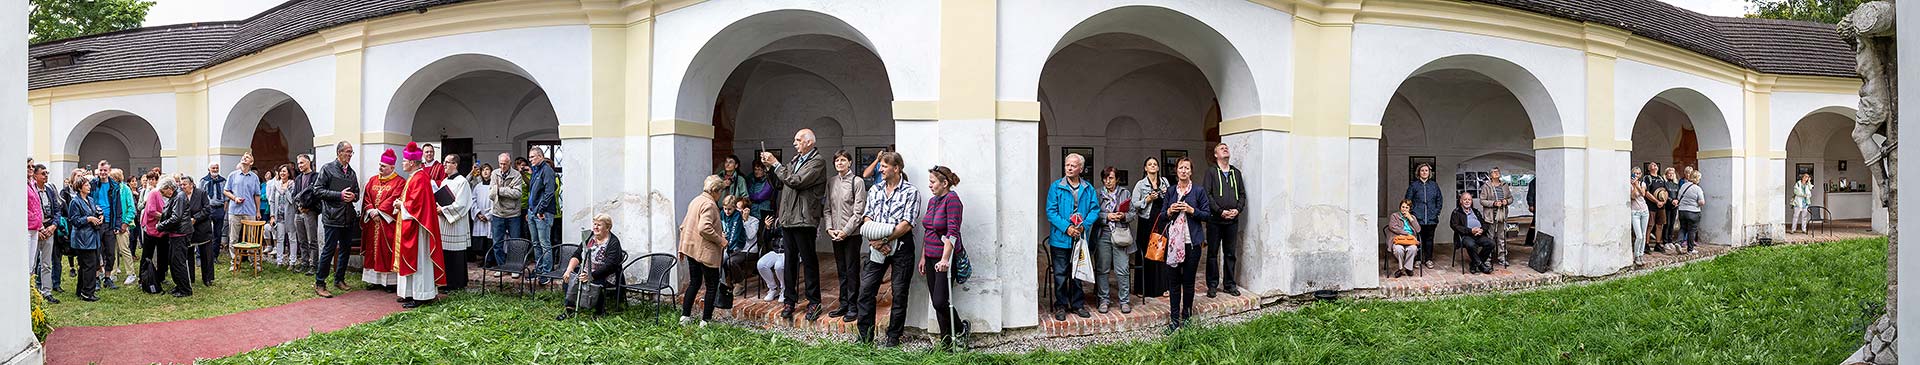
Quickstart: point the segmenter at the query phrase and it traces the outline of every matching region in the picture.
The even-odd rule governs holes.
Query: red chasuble
[[[420,265],[425,264],[419,262],[419,247],[424,237],[428,245],[435,276],[436,285],[446,286],[445,267],[438,218],[438,206],[434,197],[435,185],[431,174],[417,173],[407,181],[404,192],[400,195],[400,201],[410,216],[401,220],[395,240],[394,272],[403,277],[415,273]]]
[[[377,272],[393,272],[394,252],[393,244],[396,225],[375,216],[382,214],[397,220],[399,211],[394,208],[393,202],[397,201],[406,182],[395,173],[384,176],[376,176],[368,180],[366,188],[366,196],[362,198],[364,212],[369,218],[364,222],[362,244],[363,266],[367,269]]]

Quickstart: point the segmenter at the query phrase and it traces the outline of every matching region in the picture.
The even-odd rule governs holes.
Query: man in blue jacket
[[[1078,154],[1069,154],[1064,159],[1065,176],[1052,184],[1047,197],[1046,216],[1052,228],[1047,240],[1050,250],[1050,262],[1055,292],[1053,308],[1055,321],[1065,320],[1066,313],[1071,312],[1083,318],[1091,318],[1085,306],[1082,288],[1072,276],[1074,244],[1084,244],[1085,235],[1090,232],[1099,212],[1096,193],[1091,183],[1081,178],[1085,159]]]
[[[103,214],[105,222],[99,232],[101,247],[99,254],[101,271],[107,275],[96,276],[103,282],[97,284],[110,289],[119,289],[111,274],[111,268],[117,267],[116,256],[112,254],[120,249],[117,245],[125,243],[119,240],[126,234],[125,225],[131,217],[125,216],[125,204],[130,204],[122,199],[126,187],[124,183],[113,179],[110,174],[112,168],[107,160],[99,160],[96,166],[95,177],[92,182],[93,188],[90,198]]]
[[[546,157],[544,151],[538,148],[532,148],[529,152],[532,173],[528,183],[529,202],[525,212],[530,218],[531,237],[536,249],[536,273],[546,273],[552,271],[554,265],[552,254],[555,244],[552,240],[552,226],[554,217],[557,212],[556,201],[556,173]]]

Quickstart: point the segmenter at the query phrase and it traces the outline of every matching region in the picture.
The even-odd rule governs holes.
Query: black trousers
[[[950,283],[948,279],[948,273],[934,270],[940,260],[937,256],[928,258],[923,258],[924,262],[920,268],[929,291],[932,308],[935,312],[943,344],[950,342],[954,319],[950,299]]]
[[[222,243],[216,237],[215,241],[202,243],[195,248],[195,254],[198,260],[196,265],[199,267],[201,275],[200,280],[204,283],[211,283],[215,278],[215,266],[217,263]]]
[[[118,235],[108,232],[100,235],[101,243],[96,253],[100,261],[99,266],[96,270],[110,273],[113,269],[117,267],[117,253],[119,248],[117,241]],[[108,275],[106,280],[112,280],[112,276]]]
[[[166,259],[168,272],[174,283],[173,293],[192,294],[192,273],[191,264],[193,260],[191,244],[187,236],[168,238]]]
[[[316,263],[315,277],[317,286],[325,286],[327,275],[331,274],[335,283],[343,283],[349,257],[347,252],[353,236],[359,233],[351,227],[325,227]]]
[[[681,312],[682,316],[691,316],[692,307],[696,296],[704,286],[703,305],[701,320],[711,320],[714,309],[714,302],[719,294],[719,282],[720,275],[717,269],[703,264],[689,257],[684,257],[689,269],[689,276],[690,280],[686,294],[683,296]]]
[[[785,263],[783,290],[786,305],[794,306],[800,298],[798,294],[804,294],[810,304],[820,304],[822,295],[820,285],[818,256],[815,250],[815,240],[817,236],[817,227],[784,227]],[[798,290],[800,282],[804,282],[807,288],[803,293]]]
[[[445,274],[447,282],[446,288],[450,290],[461,290],[466,288],[468,281],[468,274],[467,265],[468,261],[467,250],[442,250],[446,273]]]
[[[859,235],[849,235],[846,239],[832,242],[833,246],[836,270],[839,280],[839,304],[841,309],[846,311],[850,315],[855,312],[860,285],[860,263],[864,261],[859,248],[866,243]]]
[[[1157,297],[1165,295],[1168,289],[1173,270],[1163,262],[1145,259],[1146,248],[1135,250],[1135,262],[1140,262],[1140,271],[1134,276],[1136,283],[1133,287],[1135,291],[1143,297]],[[1134,230],[1137,245],[1144,248],[1150,240],[1150,230],[1144,224],[1141,229]]]
[[[1420,232],[1416,235],[1419,242],[1419,248],[1416,254],[1416,261],[1432,261],[1434,241],[1436,232],[1437,224],[1420,224]]]
[[[1680,229],[1680,215],[1677,207],[1677,200],[1675,200],[1676,203],[1669,203],[1666,212],[1666,217],[1668,217],[1668,224],[1664,228],[1666,231],[1663,236],[1664,240],[1662,243],[1679,243],[1678,236]]]
[[[1085,304],[1084,292],[1078,281],[1072,277],[1072,249],[1053,247],[1049,244],[1050,263],[1054,289],[1054,298],[1053,309],[1058,310],[1075,311],[1081,309]]]
[[[100,285],[99,276],[99,271],[101,263],[100,250],[81,250],[75,249],[75,253],[77,257],[79,276],[80,281],[76,284],[75,290],[76,294],[83,297],[94,295]]]
[[[859,310],[857,325],[861,341],[872,341],[875,330],[874,328],[877,317],[877,292],[883,280],[891,270],[891,306],[889,314],[889,327],[886,331],[887,338],[899,339],[904,333],[913,262],[917,250],[905,240],[895,240],[899,247],[881,263],[874,263],[862,258],[863,266],[858,304]]]
[[[1238,236],[1237,223],[1208,223],[1207,240],[1205,263],[1206,281],[1210,289],[1230,289],[1237,287],[1236,273],[1238,268],[1237,259],[1240,243]]]
[[[150,293],[156,293],[168,276],[171,260],[169,237],[150,236],[142,234],[140,242],[140,285]]]
[[[1197,247],[1189,247],[1186,251],[1184,262],[1180,266],[1172,268],[1173,275],[1170,276],[1169,295],[1169,321],[1183,323],[1192,316],[1197,268],[1201,249]]]
[[[1470,265],[1479,265],[1487,260],[1494,252],[1496,243],[1490,234],[1473,235],[1465,234],[1460,234],[1456,244],[1460,245],[1468,250],[1470,260]]]

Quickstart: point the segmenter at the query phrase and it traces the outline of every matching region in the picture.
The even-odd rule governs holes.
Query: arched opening
[[[1726,152],[1733,148],[1723,113],[1711,100],[1697,91],[1682,88],[1663,91],[1647,102],[1636,117],[1632,129],[1633,149],[1629,157],[1636,166],[1644,166],[1647,161],[1657,163],[1662,171],[1672,167],[1683,181],[1688,167],[1699,171],[1703,176],[1701,187],[1708,203],[1702,207],[1698,243],[1733,244],[1733,221],[1731,204],[1733,196],[1732,168],[1736,164]],[[1673,209],[1667,209],[1663,216],[1667,217],[1666,232],[1656,232],[1667,241],[1671,241],[1678,228]],[[1667,186],[1670,194],[1677,198],[1683,184],[1673,183]],[[1676,254],[1659,247],[1648,253]]]
[[[1536,150],[1536,137],[1560,133],[1558,115],[1540,83],[1526,69],[1505,60],[1480,55],[1460,55],[1435,60],[1415,71],[1399,85],[1387,103],[1381,123],[1379,201],[1380,222],[1389,222],[1390,214],[1398,214],[1400,202],[1410,196],[1409,188],[1417,179],[1417,168],[1424,163],[1432,168],[1432,179],[1440,192],[1430,217],[1420,217],[1423,226],[1431,223],[1432,245],[1423,245],[1414,260],[1432,262],[1427,275],[1465,272],[1470,253],[1459,245],[1460,236],[1448,224],[1461,192],[1473,193],[1476,199],[1495,198],[1489,184],[1493,169],[1498,168],[1509,193],[1506,223],[1490,227],[1498,243],[1490,258],[1496,275],[1534,272],[1520,267],[1496,265],[1502,256],[1510,263],[1523,263],[1532,252],[1527,236],[1537,223],[1545,224],[1557,217],[1548,191],[1532,191],[1535,178],[1559,180],[1564,172],[1537,164],[1542,150]]]
[[[563,157],[559,148],[558,118],[545,90],[521,67],[494,56],[474,54],[461,54],[444,58],[427,65],[403,82],[387,112],[386,131],[410,136],[411,141],[435,144],[441,157],[452,153],[462,156],[461,174],[469,173],[473,162],[497,164],[496,156],[504,152],[523,159],[532,148],[541,148],[557,171],[561,171]],[[375,157],[382,150],[370,148],[362,152]]]
[[[263,172],[284,164],[291,164],[298,155],[314,153],[314,132],[307,114],[299,103],[283,92],[271,89],[259,89],[248,93],[239,100],[229,114],[221,132],[220,146],[246,149],[255,156],[254,168]],[[222,161],[225,168],[231,169],[230,161]],[[232,156],[233,160],[237,161],[238,156]]]
[[[1036,212],[1037,227],[1044,237],[1055,228],[1044,214],[1053,186],[1064,178],[1067,155],[1079,154],[1084,160],[1080,181],[1099,189],[1103,187],[1102,171],[1111,166],[1116,171],[1118,186],[1130,189],[1145,176],[1146,161],[1153,158],[1161,167],[1160,175],[1172,181],[1177,159],[1190,157],[1196,182],[1214,170],[1211,146],[1222,142],[1220,124],[1224,117],[1241,117],[1259,114],[1251,73],[1237,49],[1212,27],[1192,17],[1170,9],[1147,6],[1125,6],[1104,11],[1081,22],[1063,36],[1040,69],[1037,94],[1040,107]],[[1114,272],[1090,285],[1071,279],[1057,280],[1051,268],[1061,264],[1057,249],[1043,239],[1035,247],[1037,302],[1042,324],[1056,320],[1053,314],[1079,302],[1090,311],[1102,303],[1101,287],[1106,287],[1105,301],[1117,307],[1123,299],[1137,308],[1168,308],[1168,301],[1146,299],[1166,295],[1172,273],[1164,264],[1143,259],[1144,248],[1130,253],[1092,252],[1095,261],[1104,262]],[[1239,289],[1248,287],[1247,274],[1263,261],[1247,254],[1258,249],[1245,238],[1236,238],[1237,265],[1221,265],[1215,280],[1204,274],[1196,274],[1197,291],[1206,292],[1208,282],[1238,280]],[[1062,297],[1060,282],[1080,286],[1080,298]],[[1195,309],[1214,299],[1200,296]],[[1200,260],[1225,261],[1205,253]],[[1079,321],[1078,316],[1067,314],[1065,321]]]
[[[810,128],[816,137],[812,158],[822,161],[832,173],[834,155],[841,150],[854,155],[853,174],[866,176],[870,186],[882,178],[877,171],[867,174],[879,152],[892,148],[895,140],[894,93],[887,68],[865,35],[843,21],[827,14],[803,10],[781,10],[751,15],[725,27],[699,50],[681,81],[674,114],[682,121],[711,124],[714,136],[702,147],[703,153],[676,161],[674,201],[684,206],[707,173],[723,174],[725,158],[732,157],[740,161],[735,172],[748,187],[741,189],[759,217],[780,211],[777,185],[767,183],[773,173],[756,174],[759,152],[769,152],[787,164],[800,156],[793,142],[797,131]],[[763,227],[755,243],[767,248],[792,239],[806,249],[784,251],[784,255],[798,255],[801,264],[817,268],[822,313],[841,308],[842,282],[858,282],[858,271],[843,276],[838,269],[840,263],[864,259],[864,255],[849,259],[836,258],[826,229],[818,229],[814,237],[783,237],[785,233],[773,227]],[[765,299],[766,285],[757,278],[735,276],[735,284],[757,295],[739,297],[747,303]],[[799,268],[798,303],[814,302],[805,280],[807,268]],[[891,284],[883,283],[876,299],[880,312],[891,306]],[[922,157],[905,156],[907,169],[931,167]],[[910,272],[888,275],[888,282],[912,277]],[[763,196],[751,192],[764,185],[776,192]]]
[[[124,171],[129,178],[143,174],[151,168],[162,167],[163,162],[160,157],[161,143],[157,133],[147,120],[139,116],[119,111],[102,111],[86,118],[69,134],[68,153],[78,158],[77,165],[90,168],[96,163],[103,160]],[[59,166],[48,164],[52,168],[71,168],[75,166]]]
[[[1842,226],[1848,229],[1869,229],[1883,233],[1887,223],[1886,208],[1882,206],[1872,173],[1851,134],[1855,123],[1852,110],[1844,108],[1829,108],[1808,114],[1795,123],[1785,144],[1787,154],[1783,200],[1787,206],[1782,221],[1787,223],[1789,229],[1794,229],[1794,184],[1803,173],[1811,176],[1810,205],[1822,210],[1832,222],[1829,226]]]

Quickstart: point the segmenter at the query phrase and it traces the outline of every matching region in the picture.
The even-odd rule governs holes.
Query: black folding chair
[[[553,257],[554,269],[545,273],[535,273],[531,275],[530,280],[547,280],[556,281],[564,280],[566,274],[565,270],[569,260],[578,257],[581,251],[581,246],[578,244],[563,244],[556,247],[552,252]]]
[[[656,303],[660,295],[667,295],[670,301],[678,296],[678,292],[673,286],[672,274],[678,261],[673,253],[654,253],[641,256],[630,260],[623,266],[621,275],[616,279],[620,291],[619,302],[623,309],[627,304],[626,293],[635,293],[653,296]],[[634,277],[638,272],[637,283],[628,278]]]
[[[1808,207],[1809,219],[1809,225],[1818,224],[1818,229],[1827,232],[1830,237],[1831,229],[1828,225],[1831,220],[1831,214],[1829,210],[1823,206],[1814,205]]]
[[[503,275],[523,275],[519,280],[521,285],[517,285],[516,288],[523,288],[527,278],[524,275],[530,266],[531,258],[532,243],[526,239],[512,238],[495,244],[504,246],[505,257],[496,257],[493,249],[487,252],[487,259],[482,263],[498,260],[498,263],[492,266],[482,266],[483,274],[481,278],[481,286],[486,286],[486,279],[489,275],[483,273],[499,273]],[[500,284],[504,285],[506,278],[502,276],[503,280]]]

